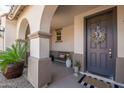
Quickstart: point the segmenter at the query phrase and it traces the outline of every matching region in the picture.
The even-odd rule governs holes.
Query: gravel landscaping
[[[28,77],[26,75],[26,71],[28,70],[25,69],[22,76],[18,78],[12,79],[7,79],[2,75],[4,74],[0,73],[0,88],[33,88],[33,87],[28,81],[26,77]]]

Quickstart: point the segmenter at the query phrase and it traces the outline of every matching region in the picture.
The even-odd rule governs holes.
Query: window
[[[56,42],[62,42],[62,35],[61,34],[62,28],[58,29],[56,29]]]

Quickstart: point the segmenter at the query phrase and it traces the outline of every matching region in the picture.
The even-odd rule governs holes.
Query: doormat
[[[122,88],[122,87],[116,84],[114,84],[110,82],[105,82],[107,81],[100,80],[96,78],[90,77],[92,76],[83,75],[78,82],[84,87],[89,88]]]

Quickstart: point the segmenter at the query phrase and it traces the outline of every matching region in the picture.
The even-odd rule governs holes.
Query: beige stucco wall
[[[124,6],[118,6],[117,10],[118,8],[117,15],[117,20],[118,18],[117,22],[117,26],[118,34],[117,33],[118,40],[118,47],[117,45],[118,49],[118,57],[124,57],[124,50],[123,52],[124,48],[124,42],[123,44],[124,38],[124,11],[123,13],[124,9]]]
[[[14,21],[6,20],[5,33],[5,45],[4,43],[5,47],[4,45],[5,49],[6,49],[6,48],[11,46],[12,44],[16,39],[16,31],[17,25],[17,21]]]
[[[56,31],[52,31],[52,34],[51,32],[52,35],[51,39],[51,43],[50,47],[51,45],[51,50],[58,51],[72,51],[73,53],[74,49],[74,25],[68,25],[70,26],[63,27],[61,32],[62,38],[62,42],[56,42]]]
[[[0,50],[3,50],[3,38],[0,37]]]
[[[6,23],[6,16],[2,16],[1,19],[1,26],[4,27],[5,27]]]
[[[4,33],[5,31],[4,32],[0,32],[0,35],[1,33],[2,37],[0,37],[0,50],[4,50],[4,36],[5,38]],[[1,16],[3,17],[0,17],[1,22],[1,26],[4,31],[5,29],[6,21],[6,16]]]
[[[17,21],[17,33],[19,33],[18,30],[19,32],[20,25],[23,19],[27,19],[28,22],[30,27],[30,32],[32,33],[40,30],[40,25],[42,13],[43,13],[44,5],[34,5],[32,6],[27,6],[24,10],[19,17]]]

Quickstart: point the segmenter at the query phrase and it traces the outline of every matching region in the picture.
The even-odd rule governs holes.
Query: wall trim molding
[[[38,58],[31,56],[27,57],[30,59],[34,59],[38,61],[38,62],[51,61],[51,58],[50,57],[44,58]]]
[[[28,35],[29,39],[42,38],[48,38],[48,40],[51,36],[51,34],[49,33],[38,31],[33,33],[32,33]]]

